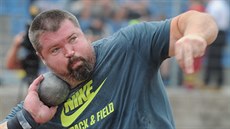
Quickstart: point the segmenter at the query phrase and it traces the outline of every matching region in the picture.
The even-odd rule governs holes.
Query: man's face
[[[94,67],[95,63],[95,55],[94,51],[92,47],[85,37],[81,30],[73,25],[71,21],[67,20],[66,20],[61,23],[61,25],[57,32],[46,32],[42,34],[39,38],[39,41],[42,47],[42,48],[39,54],[45,64],[54,72],[59,76],[71,84],[75,85],[87,79],[90,75]]]

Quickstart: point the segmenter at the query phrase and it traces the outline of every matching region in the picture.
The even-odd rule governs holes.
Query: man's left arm
[[[202,13],[195,11],[188,11],[172,19],[170,27],[170,39],[169,56],[175,56],[181,68],[187,73],[192,73],[194,72],[194,68],[193,64],[194,62],[194,58],[196,58],[204,55],[207,46],[213,42],[216,38],[218,31],[217,25],[216,24],[214,20],[210,15],[206,13]]]

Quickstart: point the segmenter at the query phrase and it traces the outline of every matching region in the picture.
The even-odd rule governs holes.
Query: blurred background
[[[177,129],[230,129],[230,49],[230,31],[229,8],[230,0],[140,0],[0,0],[0,120],[2,120],[18,102],[24,99],[28,86],[36,76],[48,70],[34,54],[34,51],[30,44],[26,33],[32,19],[39,13],[45,10],[58,8],[67,10],[73,13],[78,19],[82,29],[90,40],[93,41],[112,34],[121,28],[129,25],[138,23],[142,21],[161,20],[175,16],[188,10],[195,10],[210,13],[217,21],[220,31],[215,45],[211,45],[203,57],[197,58],[194,63],[196,73],[189,75],[184,74],[178,66],[174,58],[171,58],[164,61],[161,67],[162,78],[166,86],[166,89],[171,102]]]

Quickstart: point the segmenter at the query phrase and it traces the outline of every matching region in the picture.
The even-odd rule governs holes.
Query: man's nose
[[[64,53],[65,57],[69,58],[73,56],[75,52],[74,51],[73,47],[71,45],[67,44],[66,46],[65,44],[65,52]]]

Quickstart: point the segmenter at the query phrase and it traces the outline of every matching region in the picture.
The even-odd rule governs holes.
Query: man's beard
[[[70,58],[68,64],[67,68],[69,72],[71,78],[78,81],[83,81],[88,79],[91,75],[93,70],[94,64],[93,60],[92,62],[93,59],[89,61],[88,61],[85,59],[81,57],[74,56]],[[82,64],[81,65],[76,68],[78,69],[72,69],[72,65],[77,61],[82,61]]]

